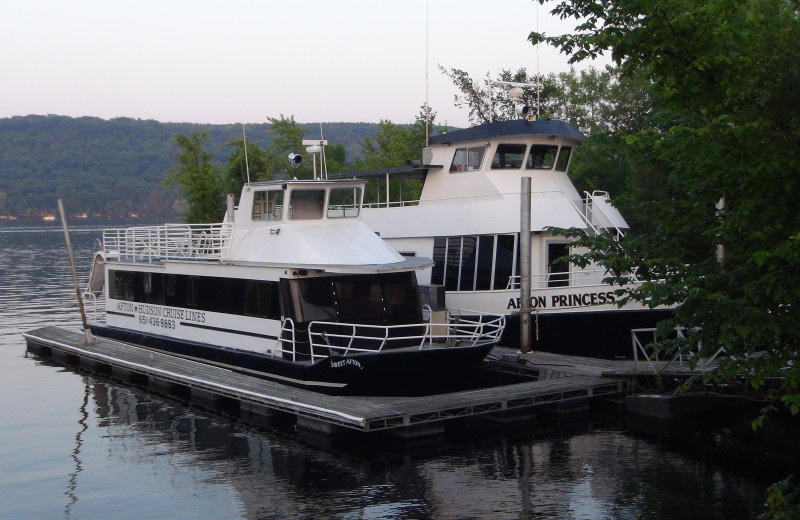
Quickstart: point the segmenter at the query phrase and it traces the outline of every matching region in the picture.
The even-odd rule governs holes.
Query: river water
[[[80,321],[60,222],[22,222],[0,220],[0,495],[0,519],[282,519],[286,518],[343,519],[497,519],[514,518],[717,519],[754,518],[763,508],[765,488],[772,477],[757,464],[729,464],[704,452],[628,431],[622,420],[607,413],[562,420],[546,417],[515,431],[480,430],[467,423],[433,444],[416,446],[392,444],[365,438],[332,446],[295,431],[290,425],[258,428],[100,376],[61,366],[26,353],[22,332],[50,324],[80,330]],[[85,285],[94,248],[103,228],[121,223],[88,219],[69,222],[79,277]]]

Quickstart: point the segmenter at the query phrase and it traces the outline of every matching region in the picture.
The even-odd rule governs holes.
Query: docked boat
[[[291,181],[245,184],[236,208],[230,195],[224,222],[213,224],[173,224],[105,230],[91,271],[86,297],[91,333],[308,389],[333,393],[368,393],[447,374],[456,374],[479,364],[503,334],[504,317],[471,311],[433,309],[421,303],[416,273],[432,265],[430,258],[401,256],[361,221],[364,181]],[[99,308],[102,299],[105,312],[92,313],[93,300]]]
[[[409,165],[385,170],[334,175],[330,178],[378,178],[380,200],[365,205],[363,221],[402,255],[431,257],[435,263],[420,273],[420,282],[444,288],[448,305],[507,315],[508,321],[502,343],[513,347],[520,346],[520,279],[521,177],[531,177],[531,347],[536,350],[601,357],[630,357],[632,353],[632,330],[653,327],[671,314],[668,309],[651,309],[632,303],[619,307],[614,287],[603,282],[607,272],[598,264],[580,269],[562,260],[566,255],[581,252],[562,236],[554,235],[551,228],[581,228],[587,233],[610,233],[620,239],[629,226],[606,192],[597,191],[580,195],[567,174],[577,148],[587,138],[572,125],[554,119],[523,119],[494,122],[430,137],[421,165]],[[418,179],[423,182],[420,197],[404,201],[393,180]]]

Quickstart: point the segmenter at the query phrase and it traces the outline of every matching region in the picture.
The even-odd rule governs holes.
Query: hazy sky
[[[528,0],[216,0],[0,0],[0,117],[34,114],[51,114],[111,118],[121,116],[162,121],[215,123],[266,122],[266,118],[293,115],[298,122],[377,122],[384,118],[396,123],[411,123],[426,100],[426,8],[427,12],[427,88],[430,105],[438,114],[437,122],[466,127],[468,111],[453,106],[454,85],[437,67],[465,69],[473,78],[482,78],[489,72],[525,67],[529,73],[545,73],[567,71],[567,57],[544,45],[538,51],[525,39],[537,27],[548,34],[566,33],[576,24],[557,20],[548,13],[551,8]]]

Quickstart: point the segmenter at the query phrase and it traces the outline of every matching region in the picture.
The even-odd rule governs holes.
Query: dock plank
[[[567,377],[416,397],[392,396],[343,396],[323,394],[236,372],[224,368],[182,358],[99,337],[95,345],[81,345],[83,333],[49,326],[23,334],[29,344],[41,345],[81,357],[173,383],[210,391],[217,395],[260,404],[272,409],[324,421],[328,423],[364,431],[370,431],[403,427],[457,417],[503,411],[563,400],[624,391],[622,379],[602,377],[598,368],[587,372],[575,368],[575,374]],[[540,356],[542,362],[571,363],[562,359]]]

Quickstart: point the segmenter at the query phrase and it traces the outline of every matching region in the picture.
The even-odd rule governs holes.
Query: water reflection
[[[0,382],[4,399],[0,400],[0,456],[5,468],[0,474],[0,518],[194,518],[237,519],[332,518],[410,519],[515,518],[683,518],[752,518],[761,507],[763,485],[718,464],[630,435],[615,418],[586,416],[574,424],[540,417],[535,424],[508,431],[464,421],[449,428],[446,436],[433,445],[411,446],[359,435],[325,448],[286,425],[262,430],[102,377],[54,365],[50,360],[25,355],[21,332],[51,323],[77,330],[80,326],[61,228],[55,225],[0,226],[0,262],[5,266],[0,293]],[[85,283],[96,240],[106,223],[85,222],[74,228],[71,236],[80,280]]]

